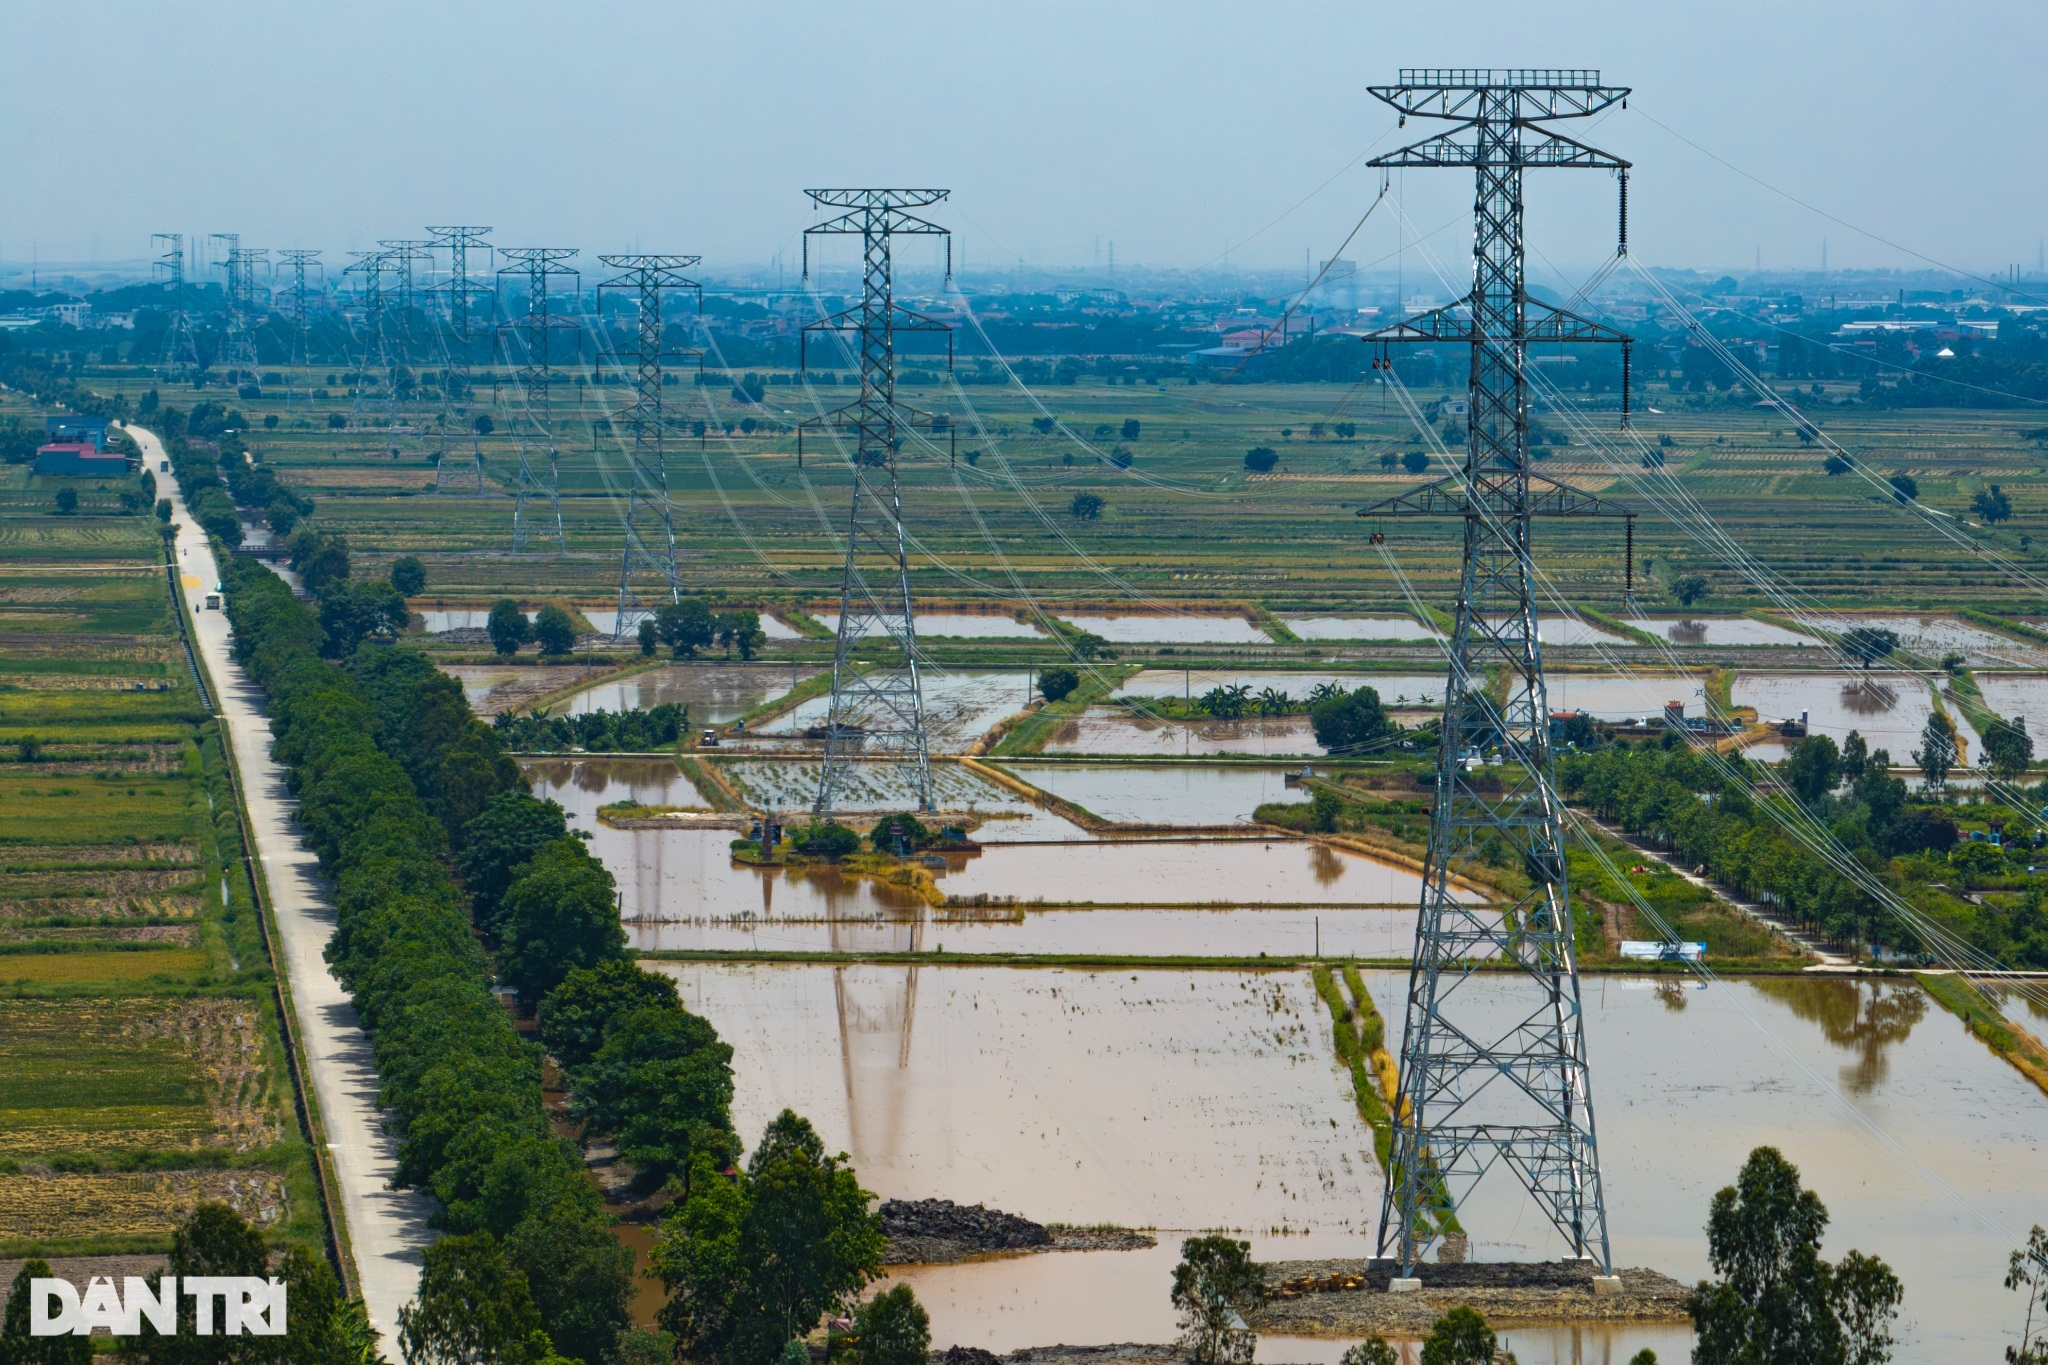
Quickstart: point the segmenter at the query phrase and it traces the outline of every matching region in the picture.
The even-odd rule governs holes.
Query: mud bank
[[[1461,1304],[1477,1310],[1495,1327],[1540,1323],[1643,1322],[1686,1322],[1687,1287],[1656,1271],[1640,1268],[1621,1269],[1622,1293],[1596,1295],[1589,1265],[1472,1263],[1420,1268],[1421,1290],[1396,1294],[1385,1290],[1393,1268],[1360,1260],[1272,1261],[1263,1266],[1273,1298],[1249,1323],[1260,1333],[1296,1336],[1359,1337],[1374,1334],[1412,1338],[1426,1336],[1439,1316]]]
[[[883,1262],[890,1265],[925,1265],[948,1264],[982,1256],[1068,1250],[1109,1250],[1150,1248],[1156,1245],[1155,1237],[1124,1228],[1072,1228],[1042,1225],[1016,1215],[978,1205],[968,1206],[941,1199],[886,1201],[877,1210],[888,1243]]]

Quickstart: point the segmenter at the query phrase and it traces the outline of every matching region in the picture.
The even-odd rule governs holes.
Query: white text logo
[[[158,1335],[175,1335],[178,1329],[177,1300],[180,1293],[195,1300],[195,1329],[199,1336],[229,1335],[279,1336],[286,1332],[286,1287],[280,1280],[251,1277],[163,1277],[155,1294],[142,1277],[125,1277],[125,1295],[117,1291],[111,1278],[94,1277],[83,1294],[66,1280],[36,1278],[30,1282],[30,1335],[36,1337],[85,1336],[100,1328],[119,1336],[139,1335],[145,1320]]]

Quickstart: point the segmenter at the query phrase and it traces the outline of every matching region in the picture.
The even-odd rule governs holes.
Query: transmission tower
[[[268,249],[241,247],[239,233],[213,233],[211,237],[229,243],[228,255],[220,265],[226,277],[227,340],[222,352],[230,370],[240,373],[242,383],[255,383],[259,359],[253,331],[258,313],[255,284],[257,268],[269,269]]]
[[[388,253],[381,250],[354,252],[355,261],[343,271],[359,277],[358,304],[363,326],[362,344],[351,387],[352,404],[348,427],[350,431],[368,430],[362,418],[370,404],[371,375],[380,375],[386,383],[381,405],[385,412],[385,442],[391,456],[397,458],[400,430],[396,402],[396,375],[389,333],[387,293],[385,278],[389,268]]]
[[[524,420],[519,425],[519,452],[512,540],[513,553],[523,553],[530,531],[527,503],[534,498],[546,499],[552,519],[552,532],[559,552],[567,551],[559,488],[559,455],[553,436],[549,402],[551,372],[550,337],[555,331],[580,331],[576,320],[548,311],[549,279],[579,276],[574,268],[561,264],[577,254],[574,248],[524,247],[498,249],[513,263],[499,270],[498,277],[525,276],[527,289],[526,316],[501,324],[501,331],[523,333],[523,348],[519,370]],[[546,455],[546,477],[544,483],[535,469],[535,446]]]
[[[1530,473],[1526,361],[1532,342],[1626,342],[1622,332],[1531,299],[1525,290],[1523,172],[1530,167],[1625,169],[1628,163],[1552,130],[1549,121],[1590,116],[1627,97],[1589,70],[1402,70],[1398,84],[1371,90],[1403,116],[1450,120],[1451,128],[1369,163],[1382,168],[1460,167],[1476,169],[1474,285],[1466,299],[1366,336],[1367,343],[1433,342],[1469,345],[1467,442],[1462,473],[1368,508],[1360,516],[1454,516],[1464,523],[1462,572],[1442,719],[1430,840],[1406,1009],[1391,1165],[1382,1207],[1378,1249],[1408,1276],[1431,1244],[1458,1229],[1455,1215],[1472,1188],[1497,1163],[1510,1168],[1574,1252],[1613,1274],[1593,1112],[1534,588],[1530,535],[1533,516],[1628,516],[1626,509]],[[1459,895],[1458,871],[1480,855],[1520,868],[1531,887],[1507,906],[1474,904]],[[1488,696],[1491,668],[1508,679],[1504,703]],[[1483,994],[1470,983],[1480,967],[1517,969],[1487,972]],[[1487,755],[1498,761],[1480,773],[1472,765]]]
[[[445,359],[448,370],[443,374],[444,414],[441,459],[437,462],[434,493],[453,492],[459,484],[478,497],[485,493],[479,434],[473,427],[469,433],[471,451],[468,460],[450,459],[447,449],[447,423],[460,415],[456,402],[468,403],[473,398],[472,355],[474,336],[472,317],[478,302],[489,298],[493,287],[471,275],[467,258],[471,249],[489,253],[488,226],[428,226],[437,247],[450,253],[450,272],[446,281],[433,287],[435,292],[445,295],[448,327]]]
[[[605,289],[633,290],[637,302],[637,343],[634,402],[624,413],[632,437],[628,461],[628,496],[624,513],[624,542],[614,640],[625,640],[655,608],[643,594],[643,589],[671,603],[681,600],[676,544],[665,462],[665,426],[663,406],[663,290],[692,290],[701,298],[701,285],[680,273],[701,261],[697,255],[600,255],[599,262],[622,273],[599,284],[600,298]]]
[[[322,268],[317,259],[321,253],[316,249],[282,249],[279,254],[280,262],[290,268],[292,280],[290,291],[294,339],[287,357],[286,376],[288,406],[296,398],[296,369],[309,363],[309,350],[307,312],[307,267]]]
[[[188,376],[197,372],[199,365],[195,339],[192,334],[187,302],[185,273],[186,267],[185,238],[183,232],[152,233],[152,242],[165,242],[169,246],[153,264],[153,270],[161,272],[172,300],[165,347],[166,378],[173,374],[177,366],[184,365]]]
[[[804,424],[852,435],[852,490],[824,761],[813,811],[821,816],[832,812],[858,753],[895,753],[912,762],[920,811],[933,809],[928,745],[898,477],[901,431],[914,417],[900,410],[895,396],[895,335],[908,331],[948,331],[944,325],[894,302],[891,238],[898,235],[946,236],[950,277],[950,232],[906,211],[943,201],[950,191],[933,189],[820,189],[806,191],[816,206],[846,211],[805,231],[804,270],[807,279],[809,240],[816,235],[859,235],[863,244],[863,290],[859,305],[806,327],[804,332],[858,333],[860,391],[855,401]],[[853,656],[858,645],[872,637],[887,638],[901,655],[862,670]],[[884,560],[885,571],[871,576],[862,557]]]

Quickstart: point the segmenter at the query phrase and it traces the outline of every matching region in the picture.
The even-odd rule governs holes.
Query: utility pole
[[[471,358],[474,334],[471,318],[476,302],[490,298],[491,286],[470,274],[467,255],[473,249],[489,253],[488,226],[430,226],[426,229],[439,247],[450,252],[450,274],[448,280],[434,289],[446,296],[450,338],[447,372],[443,374],[444,412],[443,451],[436,467],[434,493],[449,492],[458,480],[473,487],[474,496],[484,495],[479,431],[469,432],[472,450],[467,468],[449,459],[446,451],[445,418],[456,413],[453,404],[458,400],[467,403],[473,398]]]
[[[548,247],[499,248],[499,253],[513,263],[497,271],[500,281],[509,276],[525,276],[528,308],[524,317],[503,323],[500,331],[523,333],[523,349],[519,371],[525,420],[520,426],[519,465],[515,495],[512,552],[523,553],[530,532],[527,502],[535,498],[546,500],[552,519],[552,531],[558,552],[567,552],[559,489],[559,456],[553,437],[549,403],[551,368],[549,337],[555,331],[580,329],[576,320],[548,312],[549,279],[580,276],[578,271],[562,263],[578,254],[576,248]],[[546,477],[543,483],[535,468],[533,446],[546,453]]]
[[[919,810],[934,809],[928,747],[898,476],[901,433],[913,416],[900,410],[895,397],[895,337],[906,330],[947,332],[950,364],[950,328],[896,304],[893,293],[892,237],[905,234],[946,236],[950,277],[950,232],[907,211],[943,201],[950,191],[934,189],[817,189],[805,191],[818,207],[845,210],[804,232],[804,276],[808,279],[808,245],[813,235],[857,235],[863,244],[863,290],[859,305],[804,328],[806,342],[811,332],[857,333],[861,388],[855,401],[803,424],[853,436],[851,501],[823,769],[812,809],[821,817],[833,811],[857,753],[896,753],[912,762]],[[863,671],[854,656],[857,646],[873,636],[889,640],[901,659],[886,658]],[[871,578],[862,556],[883,560],[883,572]]]
[[[296,368],[309,363],[308,325],[306,304],[307,288],[307,269],[309,265],[319,268],[318,258],[321,253],[315,249],[281,249],[280,261],[292,271],[291,300],[294,336],[286,367],[287,405],[291,405],[296,396]]]
[[[1530,472],[1526,364],[1531,342],[1626,342],[1615,329],[1530,299],[1525,289],[1523,172],[1532,166],[1626,170],[1628,163],[1552,130],[1549,121],[1593,115],[1628,96],[1589,70],[1402,70],[1398,84],[1371,89],[1403,116],[1449,120],[1451,128],[1369,163],[1382,168],[1464,167],[1476,169],[1474,284],[1466,299],[1370,334],[1367,343],[1436,342],[1470,346],[1466,449],[1462,473],[1360,511],[1359,516],[1438,515],[1460,517],[1464,527],[1462,571],[1442,717],[1431,831],[1406,1008],[1391,1164],[1382,1205],[1378,1247],[1408,1278],[1433,1242],[1463,1233],[1456,1216],[1474,1185],[1496,1163],[1512,1170],[1576,1255],[1613,1274],[1594,1121],[1538,620],[1531,543],[1532,516],[1628,516],[1626,509]],[[1482,856],[1521,870],[1531,888],[1506,906],[1471,903],[1457,889],[1458,871]],[[1488,696],[1489,667],[1508,679],[1504,703]],[[1483,1002],[1472,980],[1481,966],[1514,970],[1486,972]],[[1473,768],[1488,753],[1499,760],[1482,774]]]
[[[637,345],[634,401],[624,414],[632,438],[628,456],[628,496],[624,513],[624,538],[614,639],[623,641],[658,607],[642,595],[643,585],[664,602],[680,601],[676,543],[665,461],[662,291],[692,290],[701,298],[701,285],[680,273],[701,261],[694,255],[627,254],[599,256],[600,263],[623,273],[598,285],[600,300],[605,289],[633,290],[637,303]],[[603,326],[601,302],[597,325]],[[643,584],[650,576],[659,582]]]

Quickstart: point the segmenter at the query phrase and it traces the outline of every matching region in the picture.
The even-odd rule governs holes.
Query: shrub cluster
[[[648,752],[673,746],[688,730],[688,709],[682,704],[662,704],[652,708],[626,710],[616,713],[598,710],[579,715],[554,716],[500,713],[492,725],[507,750],[523,753],[544,753],[578,749],[588,752]]]

